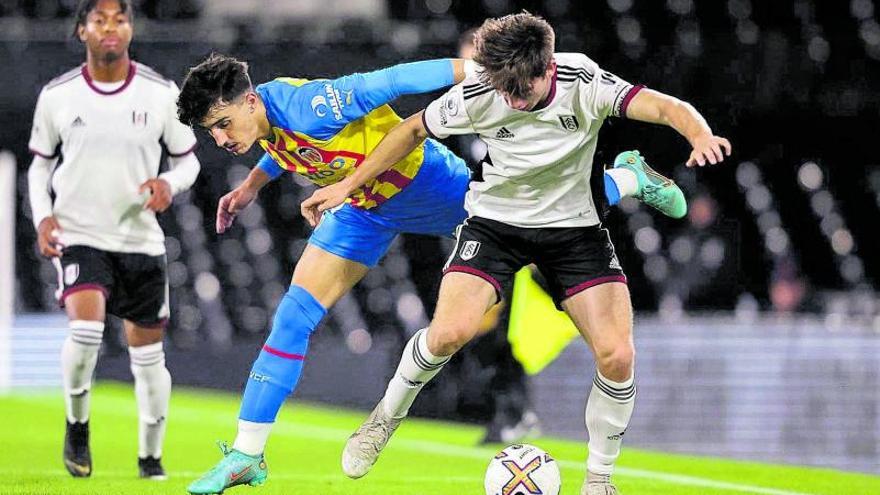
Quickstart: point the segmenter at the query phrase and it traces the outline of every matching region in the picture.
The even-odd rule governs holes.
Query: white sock
[[[69,324],[70,332],[63,345],[61,355],[62,375],[67,418],[70,423],[78,422],[83,423],[89,420],[89,396],[93,373],[96,365],[104,328],[104,322],[81,320],[71,320]]]
[[[400,363],[393,377],[389,383],[384,396],[384,409],[386,414],[394,418],[400,418],[406,416],[413,402],[423,386],[435,376],[449,360],[451,356],[435,356],[427,348],[427,329],[421,329],[413,336],[405,346]]]
[[[616,382],[604,377],[597,371],[586,407],[585,416],[586,424],[589,434],[589,455],[587,465],[589,473],[599,475],[611,476],[615,462],[619,454],[622,440],[634,408],[635,388],[633,376],[623,382]]]
[[[134,377],[136,398],[139,414],[139,450],[138,454],[140,458],[151,457],[157,458],[161,457],[169,401],[171,390],[171,376],[165,365],[165,355],[162,342],[136,347],[129,347],[132,373]]]
[[[611,169],[606,169],[605,174],[613,180],[618,189],[621,198],[635,195],[639,189],[637,176],[633,171],[623,168],[613,168]]]
[[[252,456],[256,456],[263,453],[272,427],[274,423],[259,423],[239,419],[238,424],[238,431],[233,446],[234,449]]]

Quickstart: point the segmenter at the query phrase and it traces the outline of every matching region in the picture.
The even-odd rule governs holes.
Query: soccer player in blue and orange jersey
[[[259,485],[268,475],[262,452],[281,404],[294,389],[300,376],[310,335],[330,307],[354,286],[382,257],[397,234],[406,232],[449,236],[467,216],[463,204],[471,174],[463,161],[435,140],[426,140],[399,162],[349,195],[341,207],[324,213],[296,265],[289,289],[276,310],[272,330],[249,375],[242,401],[237,435],[232,449],[224,449],[224,457],[217,466],[187,488],[192,493],[215,493],[239,484]],[[403,64],[364,74],[354,74],[331,80],[278,79],[253,87],[247,73],[247,64],[230,57],[213,55],[187,73],[178,102],[179,119],[186,124],[205,128],[220,146],[237,155],[247,152],[257,141],[266,153],[244,182],[219,200],[216,229],[220,234],[230,227],[237,213],[251,203],[265,184],[287,171],[300,174],[319,186],[333,185],[350,175],[393,127],[403,120],[387,104],[400,95],[430,92],[462,81],[469,62],[447,59]],[[609,203],[614,204],[616,192],[627,193],[606,176]]]
[[[378,263],[398,233],[406,232],[449,236],[467,215],[462,205],[470,174],[464,162],[439,143],[429,140],[385,173],[351,195],[344,206],[324,216],[297,263],[289,289],[278,306],[270,334],[249,375],[242,401],[238,432],[232,449],[225,451],[224,459],[212,470],[189,486],[190,493],[217,493],[230,486],[262,483],[268,474],[262,452],[278,410],[299,379],[310,335],[331,306]],[[236,214],[253,201],[261,187],[286,171],[300,174],[321,186],[333,184],[348,175],[401,119],[387,104],[399,95],[430,92],[464,79],[464,61],[438,60],[404,64],[365,74],[354,74],[328,81],[281,78],[253,87],[247,74],[247,64],[232,58],[215,54],[188,72],[178,102],[180,121],[205,128],[220,146],[235,154],[244,154],[257,142],[267,152],[241,185],[219,200],[216,230],[220,234],[230,227]]]

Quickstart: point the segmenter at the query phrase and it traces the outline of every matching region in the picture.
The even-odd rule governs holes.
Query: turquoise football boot
[[[266,481],[268,474],[268,469],[263,455],[255,456],[248,455],[234,449],[229,449],[225,442],[218,442],[224,457],[216,466],[200,478],[189,485],[187,491],[191,494],[221,494],[225,489],[235,486],[245,484],[252,486],[262,485]]]
[[[634,197],[659,211],[665,215],[677,219],[684,217],[687,212],[687,202],[682,191],[675,182],[652,169],[637,150],[621,152],[615,159],[613,168],[622,168],[632,171],[636,176],[638,183],[638,190]]]

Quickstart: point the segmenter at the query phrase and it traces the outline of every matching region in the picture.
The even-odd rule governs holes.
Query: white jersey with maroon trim
[[[138,194],[138,187],[147,180],[158,176],[163,145],[171,156],[182,156],[194,151],[196,140],[191,129],[178,121],[176,113],[177,86],[145,65],[132,62],[127,79],[114,90],[101,90],[107,86],[92,81],[84,65],[55,78],[44,87],[37,102],[29,146],[32,153],[49,158],[61,155],[48,186],[54,195],[52,210],[62,229],[60,239],[63,245],[83,245],[109,251],[159,255],[165,252],[164,235],[153,212],[142,208],[147,196]]]
[[[518,111],[508,106],[500,94],[474,77],[468,78],[431,103],[424,112],[424,125],[432,136],[442,138],[457,134],[477,134],[488,144],[488,152],[470,185],[466,198],[466,208],[470,215],[491,219],[520,227],[567,227],[590,226],[600,223],[590,185],[598,131],[608,116],[623,117],[633,96],[641,89],[602,69],[585,55],[577,53],[556,53],[557,72],[548,99],[532,111]]]

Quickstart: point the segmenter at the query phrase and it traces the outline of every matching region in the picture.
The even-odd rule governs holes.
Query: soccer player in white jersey
[[[599,128],[607,117],[620,117],[672,126],[694,147],[687,162],[689,166],[720,163],[731,150],[729,141],[714,134],[702,116],[690,105],[674,97],[631,84],[606,71],[582,53],[554,53],[555,33],[546,21],[527,12],[486,21],[476,34],[476,60],[483,68],[478,78],[469,78],[393,129],[358,169],[345,180],[318,191],[302,205],[305,216],[314,222],[320,212],[339,204],[348,192],[393,164],[430,135],[442,138],[455,134],[477,133],[488,144],[488,155],[470,185],[465,201],[469,217],[458,229],[457,242],[444,271],[437,308],[429,328],[421,330],[409,341],[382,400],[346,445],[342,459],[343,471],[353,479],[366,475],[421,389],[476,332],[482,315],[496,303],[515,272],[528,263],[535,263],[546,277],[556,304],[566,311],[587,342],[595,357],[596,371],[584,416],[590,437],[584,495],[617,495],[611,476],[633,408],[635,395],[631,305],[626,280],[607,231],[601,227],[590,177],[602,170],[592,164]]]
[[[155,215],[170,206],[173,195],[192,186],[201,168],[193,152],[197,142],[190,128],[178,122],[176,112],[177,86],[146,66],[130,60],[128,50],[132,35],[132,5],[124,0],[86,0],[77,6],[75,34],[86,47],[86,63],[50,81],[39,94],[29,146],[34,156],[28,175],[31,206],[41,254],[52,259],[59,273],[58,297],[69,318],[70,332],[63,346],[61,358],[67,423],[63,455],[64,465],[73,477],[90,477],[92,466],[89,445],[89,394],[107,312],[122,318],[127,339],[139,416],[139,473],[143,478],[162,479],[166,476],[160,462],[171,383],[163,349],[163,335],[169,312],[164,236]],[[170,157],[169,171],[159,174],[163,145]]]

